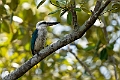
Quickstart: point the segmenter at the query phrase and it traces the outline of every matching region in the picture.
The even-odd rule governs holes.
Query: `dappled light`
[[[120,0],[112,1],[108,6],[107,4],[105,9],[103,7],[108,0],[103,1],[104,0],[0,0],[0,79],[2,79],[13,71],[21,67],[21,65],[28,64],[24,62],[40,60],[38,64],[34,66],[30,64],[26,66],[32,66],[25,74],[21,74],[18,78],[18,80],[120,80],[120,12]],[[38,54],[34,56],[31,51],[31,41],[32,33],[36,30],[36,25],[39,21],[54,22],[59,22],[61,23],[51,26],[51,25],[47,27],[47,36],[46,40],[45,45],[40,51],[44,53],[47,49],[51,49],[52,51],[49,50],[45,53],[45,57],[43,54],[41,55]],[[59,46],[53,45],[60,42],[59,40],[64,41],[63,45]],[[96,4],[97,6],[97,1],[101,1],[99,6],[97,10],[95,10]],[[73,35],[76,37],[70,37],[74,34],[77,34],[79,31],[81,36],[77,35]],[[101,9],[104,9],[103,12],[100,12]],[[90,19],[93,23],[89,23]],[[90,27],[88,28],[85,27],[90,25]],[[69,39],[73,39],[70,42]],[[49,51],[51,54],[48,55]],[[35,58],[39,55],[40,57]],[[69,34],[71,36],[68,38]],[[98,17],[95,16],[98,15]],[[23,69],[24,72],[24,68]]]

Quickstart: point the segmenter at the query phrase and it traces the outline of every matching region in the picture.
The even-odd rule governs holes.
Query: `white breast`
[[[38,36],[35,42],[35,44],[34,48],[35,52],[37,52],[44,48],[46,40],[47,33],[47,29],[44,27],[38,30]]]

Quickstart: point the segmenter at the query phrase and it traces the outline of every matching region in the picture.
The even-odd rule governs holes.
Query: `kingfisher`
[[[36,24],[36,28],[32,35],[31,42],[31,50],[33,55],[38,54],[39,51],[44,48],[46,40],[47,32],[47,27],[50,26],[58,24],[60,22],[48,22],[44,21],[40,21]]]

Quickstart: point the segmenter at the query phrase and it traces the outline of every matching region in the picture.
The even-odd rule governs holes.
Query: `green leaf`
[[[22,43],[21,44],[25,46],[28,42],[30,38],[28,35],[29,34],[25,34],[21,40],[22,40]]]
[[[17,39],[18,35],[18,30],[17,32],[13,34],[11,41],[12,43],[13,40]]]
[[[119,3],[116,3],[112,5],[112,8],[117,8],[118,7],[119,9],[120,5]]]
[[[120,12],[120,4],[118,3],[116,3],[112,5],[112,9],[114,9],[112,11],[113,13]]]
[[[59,2],[57,0],[56,2],[57,6],[60,6]]]
[[[3,31],[8,32],[6,33],[10,33],[10,31],[8,23],[4,20],[3,21],[1,27]]]
[[[104,34],[103,29],[99,27],[97,27],[96,30],[97,32],[97,36],[100,41],[104,44],[107,44]]]
[[[49,15],[56,13],[62,9],[56,9],[58,10],[53,11],[48,14]]]
[[[42,0],[37,6],[37,10],[39,7],[40,6],[47,0]]]
[[[66,5],[66,1],[65,0],[61,0],[60,2],[59,0],[59,4],[66,6],[64,5]]]
[[[104,48],[103,49],[100,53],[100,59],[103,60],[107,60],[108,59],[108,55],[107,50],[108,49]]]
[[[67,22],[70,26],[71,25],[72,19],[72,13],[69,11],[67,15]]]
[[[42,71],[43,74],[46,70],[47,66],[48,65],[44,62],[46,61],[41,61],[40,64],[40,68]]]
[[[101,43],[101,41],[99,40],[96,45],[95,48],[96,51],[98,51]]]
[[[26,43],[24,47],[25,47],[25,50],[29,51],[30,49],[30,44],[28,43]]]
[[[84,7],[80,8],[86,13],[90,15],[91,13],[89,10]]]
[[[80,12],[81,10],[81,8],[76,8],[73,10]]]
[[[9,2],[8,4],[13,11],[15,11],[17,8],[20,1],[18,0],[11,0],[10,4]]]
[[[89,51],[95,48],[95,46],[89,46],[83,50],[88,51]]]
[[[67,55],[67,51],[65,50],[61,50],[60,55],[61,56],[66,57]]]
[[[29,10],[24,10],[23,12],[24,16],[23,14],[23,19],[27,22],[28,21],[29,22],[33,20],[33,13],[31,9],[27,9]]]
[[[107,48],[113,50],[114,46],[115,43],[110,43],[112,44],[107,45]]]
[[[6,14],[6,10],[3,5],[0,5],[0,15],[5,14]]]
[[[81,45],[77,44],[76,45],[77,49],[82,50],[83,49]]]
[[[2,3],[6,4],[6,0],[2,0]]]
[[[115,53],[113,49],[114,47],[114,43],[115,45],[114,41],[113,43],[108,44],[106,47],[108,54],[108,55],[112,55],[111,56]]]

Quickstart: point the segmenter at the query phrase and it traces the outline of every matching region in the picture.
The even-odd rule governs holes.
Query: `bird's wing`
[[[36,39],[38,36],[38,30],[36,28],[32,35],[31,42],[31,50],[33,55],[35,55],[34,51],[34,47]]]

